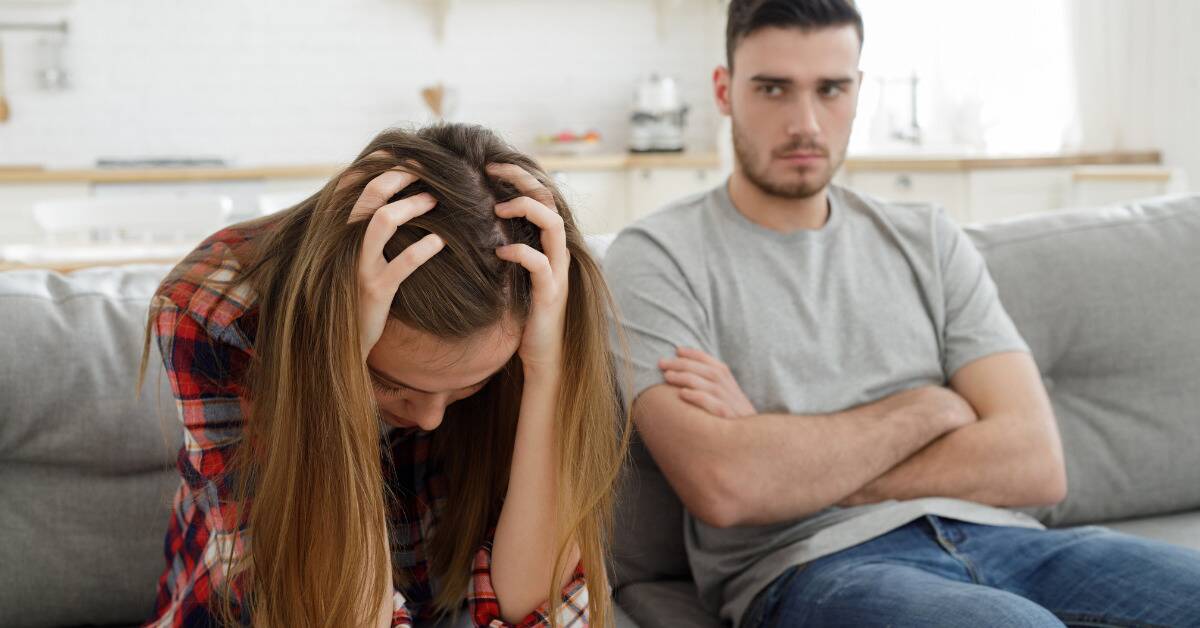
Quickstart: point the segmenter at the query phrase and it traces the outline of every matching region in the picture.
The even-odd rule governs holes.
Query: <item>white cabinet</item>
[[[634,221],[673,202],[692,194],[706,191],[721,182],[722,176],[719,170],[706,168],[670,167],[658,167],[552,171],[551,173],[571,207],[585,233],[614,233]]]
[[[1117,168],[1102,166],[1082,166],[1070,170],[1071,190],[1070,205],[1078,207],[1106,205],[1136,199],[1186,192],[1187,184],[1182,170],[1155,166],[1136,168]]]
[[[967,168],[938,171],[879,169],[857,169],[842,173],[834,180],[852,189],[895,202],[922,202],[940,204],[959,222],[991,222],[1025,214],[1046,212],[1067,207],[1087,207],[1129,201],[1183,189],[1184,184],[1168,170],[1157,166],[1109,166],[1099,167],[1038,166],[1034,167]]]
[[[553,171],[551,174],[570,207],[580,227],[585,233],[594,234],[616,232],[629,222],[629,205],[625,174],[623,170],[573,170],[569,171]]]
[[[903,171],[864,171],[849,172],[845,183],[852,189],[893,202],[912,202],[933,203],[943,206],[952,217],[961,222],[966,222],[972,218],[969,206],[966,175],[960,171],[938,172]]]
[[[638,219],[684,197],[711,189],[722,180],[720,169],[698,168],[636,168],[627,171],[630,206],[630,221]]]
[[[73,199],[89,197],[90,185],[86,182],[51,182],[47,183],[0,183],[0,243],[15,243],[35,241],[41,238],[42,234],[34,220],[32,208],[35,202],[54,199]]]
[[[1024,214],[1047,212],[1069,205],[1071,190],[1071,176],[1068,168],[1043,167],[987,170],[973,170],[968,173],[970,218],[972,222],[990,222]]]

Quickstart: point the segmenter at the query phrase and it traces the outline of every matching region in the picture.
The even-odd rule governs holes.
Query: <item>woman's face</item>
[[[440,426],[447,405],[476,393],[500,370],[509,362],[518,349],[522,330],[520,324],[507,320],[466,340],[450,341],[437,338],[391,319],[377,343],[368,355],[367,362],[381,419],[390,426],[430,431]]]

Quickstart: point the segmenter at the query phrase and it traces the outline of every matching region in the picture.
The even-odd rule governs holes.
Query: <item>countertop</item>
[[[0,166],[0,183],[113,183],[206,181],[293,178],[328,178],[343,166],[335,164],[310,164],[306,165],[270,165],[235,167],[97,169],[93,168],[67,169],[44,169],[34,166]],[[1159,151],[1126,151],[1045,155],[968,156],[964,155],[859,155],[848,158],[844,166],[847,171],[915,171],[932,172],[965,171],[981,169],[1092,166],[1151,165],[1162,163]],[[711,152],[668,154],[626,154],[622,153],[568,156],[546,155],[536,157],[545,169],[553,171],[580,171],[679,168],[719,168],[718,154]]]

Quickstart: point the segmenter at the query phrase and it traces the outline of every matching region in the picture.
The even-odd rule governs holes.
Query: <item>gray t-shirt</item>
[[[698,347],[726,363],[758,413],[821,414],[845,410],[921,385],[944,385],[957,369],[991,353],[1029,350],[998,299],[996,288],[973,242],[939,209],[926,205],[888,204],[843,188],[830,187],[830,219],[821,229],[783,234],[755,224],[737,211],[724,184],[708,192],[681,200],[623,230],[606,253],[605,268],[630,345],[633,372],[631,398],[664,381],[656,363],[680,345]],[[686,547],[699,592],[707,608],[737,625],[755,594],[786,569],[867,541],[929,513],[983,524],[1041,527],[1027,515],[955,499],[931,498],[847,508],[832,507],[806,518],[769,525],[718,529],[686,514],[684,524]]]

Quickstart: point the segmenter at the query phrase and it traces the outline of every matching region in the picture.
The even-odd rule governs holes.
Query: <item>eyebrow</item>
[[[372,367],[368,366],[369,373],[374,377],[386,383],[399,387],[426,394],[437,394],[436,392],[424,390],[404,383],[397,380],[386,375]],[[463,388],[470,388],[477,386],[486,382],[504,369],[504,365],[496,371],[479,382]]]
[[[749,79],[754,82],[782,85],[793,85],[795,81],[787,77],[758,74]],[[853,83],[853,78],[849,77],[836,77],[834,78],[826,78],[818,79],[818,82],[823,85],[827,85],[831,84],[838,85],[843,85]]]

